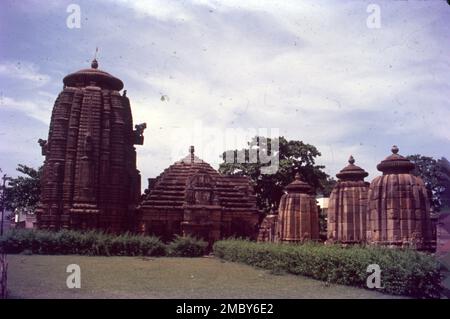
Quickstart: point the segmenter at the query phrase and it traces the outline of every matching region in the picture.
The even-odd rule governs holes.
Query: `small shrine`
[[[277,231],[276,237],[278,241],[285,242],[301,242],[307,240],[319,240],[319,215],[317,203],[311,186],[301,180],[299,173],[296,173],[294,181],[285,188],[286,192],[281,198],[278,212]]]
[[[376,168],[384,174],[375,178],[370,184],[368,196],[368,210],[367,239],[368,243],[379,244],[391,246],[410,246],[419,249],[434,249],[436,240],[432,238],[432,227],[430,217],[430,202],[428,196],[428,192],[422,179],[410,173],[416,166],[406,158],[398,154],[399,149],[395,144],[392,148],[392,154],[378,164]]]
[[[344,168],[336,175],[338,181],[332,191],[330,196],[328,208],[327,231],[327,241],[331,242],[352,243],[360,243],[365,242],[366,238],[367,210],[367,202],[369,183],[364,181],[364,178],[368,176],[368,173],[358,166],[355,165],[355,159],[351,155],[348,161],[349,165]]]

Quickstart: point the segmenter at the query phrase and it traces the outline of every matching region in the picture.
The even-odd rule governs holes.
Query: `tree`
[[[412,173],[416,176],[421,177],[427,187],[431,203],[435,212],[440,212],[442,205],[443,196],[448,186],[448,181],[450,178],[449,172],[445,170],[445,164],[449,164],[445,159],[437,160],[431,157],[416,154],[405,157],[415,164],[415,168]]]
[[[17,209],[28,211],[34,211],[35,208],[39,200],[40,192],[40,177],[42,173],[42,165],[38,170],[25,165],[19,164],[16,170],[26,176],[20,176],[13,178],[9,178],[9,185],[5,191],[5,207],[9,210],[13,211]]]
[[[305,181],[311,185],[315,191],[321,193],[326,196],[330,193],[335,181],[328,176],[323,170],[325,166],[315,164],[315,161],[321,154],[316,147],[310,144],[306,144],[301,141],[287,140],[283,137],[278,138],[279,151],[272,150],[272,145],[274,141],[257,136],[248,143],[248,148],[237,151],[238,150],[224,152],[224,156],[230,154],[234,154],[234,159],[231,161],[228,159],[220,165],[219,172],[226,174],[248,176],[254,184],[257,200],[257,205],[264,213],[268,213],[272,208],[277,208],[285,187],[293,181],[296,172],[299,172]],[[279,159],[279,166],[274,174],[263,174],[262,169],[271,165],[268,163],[263,163],[260,160],[262,154],[278,155]],[[257,161],[253,163],[250,159],[255,152],[256,149]],[[236,160],[240,157],[241,159],[245,158],[245,163]]]
[[[438,160],[438,162],[439,169],[438,178],[439,183],[440,183],[444,189],[441,194],[440,196],[441,204],[440,211],[443,212],[449,213],[450,211],[450,162],[444,157]]]

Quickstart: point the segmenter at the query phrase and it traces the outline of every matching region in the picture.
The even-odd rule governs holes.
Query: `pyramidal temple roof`
[[[186,193],[189,186],[188,183],[190,179],[198,174],[204,174],[209,176],[212,183],[210,187],[213,193],[217,196],[219,205],[226,209],[235,210],[257,211],[256,204],[256,196],[248,178],[244,176],[239,176],[223,175],[218,172],[207,163],[194,155],[194,148],[191,146],[189,155],[171,165],[167,168],[157,177],[148,193],[142,203],[141,207],[158,209],[167,208],[184,208],[187,204],[186,197]]]

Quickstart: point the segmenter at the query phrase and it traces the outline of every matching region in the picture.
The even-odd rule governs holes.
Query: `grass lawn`
[[[374,291],[344,286],[334,285],[326,286],[323,282],[300,276],[286,275],[273,275],[266,271],[237,263],[225,262],[215,258],[180,258],[104,257],[75,256],[9,255],[8,289],[10,298],[394,298]],[[78,264],[81,268],[81,289],[68,289],[66,285],[66,267],[70,264]]]

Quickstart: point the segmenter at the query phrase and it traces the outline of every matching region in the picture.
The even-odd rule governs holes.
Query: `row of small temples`
[[[397,146],[393,146],[392,154],[378,164],[377,168],[383,174],[373,179],[371,183],[365,182],[364,178],[368,176],[367,172],[355,164],[353,156],[349,158],[349,164],[340,171],[336,176],[338,180],[330,195],[327,213],[327,242],[336,242],[346,244],[374,244],[404,247],[412,247],[423,250],[434,250],[436,243],[436,232],[430,214],[430,203],[427,190],[422,179],[410,173],[416,167],[406,158],[398,154],[399,150]],[[301,242],[307,240],[319,240],[319,209],[311,187],[300,178],[297,173],[294,181],[286,187],[286,193],[282,196],[277,215],[273,214],[266,216],[259,231],[258,240],[263,241],[290,242]]]
[[[260,224],[261,212],[257,209],[255,192],[248,177],[222,175],[196,156],[192,145],[187,156],[165,169],[158,177],[150,179],[145,194],[141,195],[141,177],[136,165],[136,145],[143,145],[145,124],[133,125],[130,103],[120,79],[98,69],[98,62],[94,59],[90,67],[68,75],[63,79],[64,87],[54,103],[47,140],[39,140],[45,160],[41,186],[41,198],[36,212],[38,227],[42,229],[96,229],[116,233],[127,231],[159,236],[164,240],[170,240],[176,235],[190,235],[206,239],[210,244],[219,239],[233,236],[275,242],[299,242],[307,240],[319,240],[319,210],[313,188],[296,175],[294,181],[286,187],[286,193],[282,196],[277,214],[267,215]],[[376,167],[383,173],[369,184],[363,180],[369,175],[350,158],[349,163],[337,176],[339,180],[331,193],[327,219],[328,242],[355,243],[369,243],[398,246],[410,245],[422,249],[428,249],[435,244],[431,222],[429,202],[423,180],[410,174],[415,165],[397,153],[399,148],[393,146],[392,153]]]

